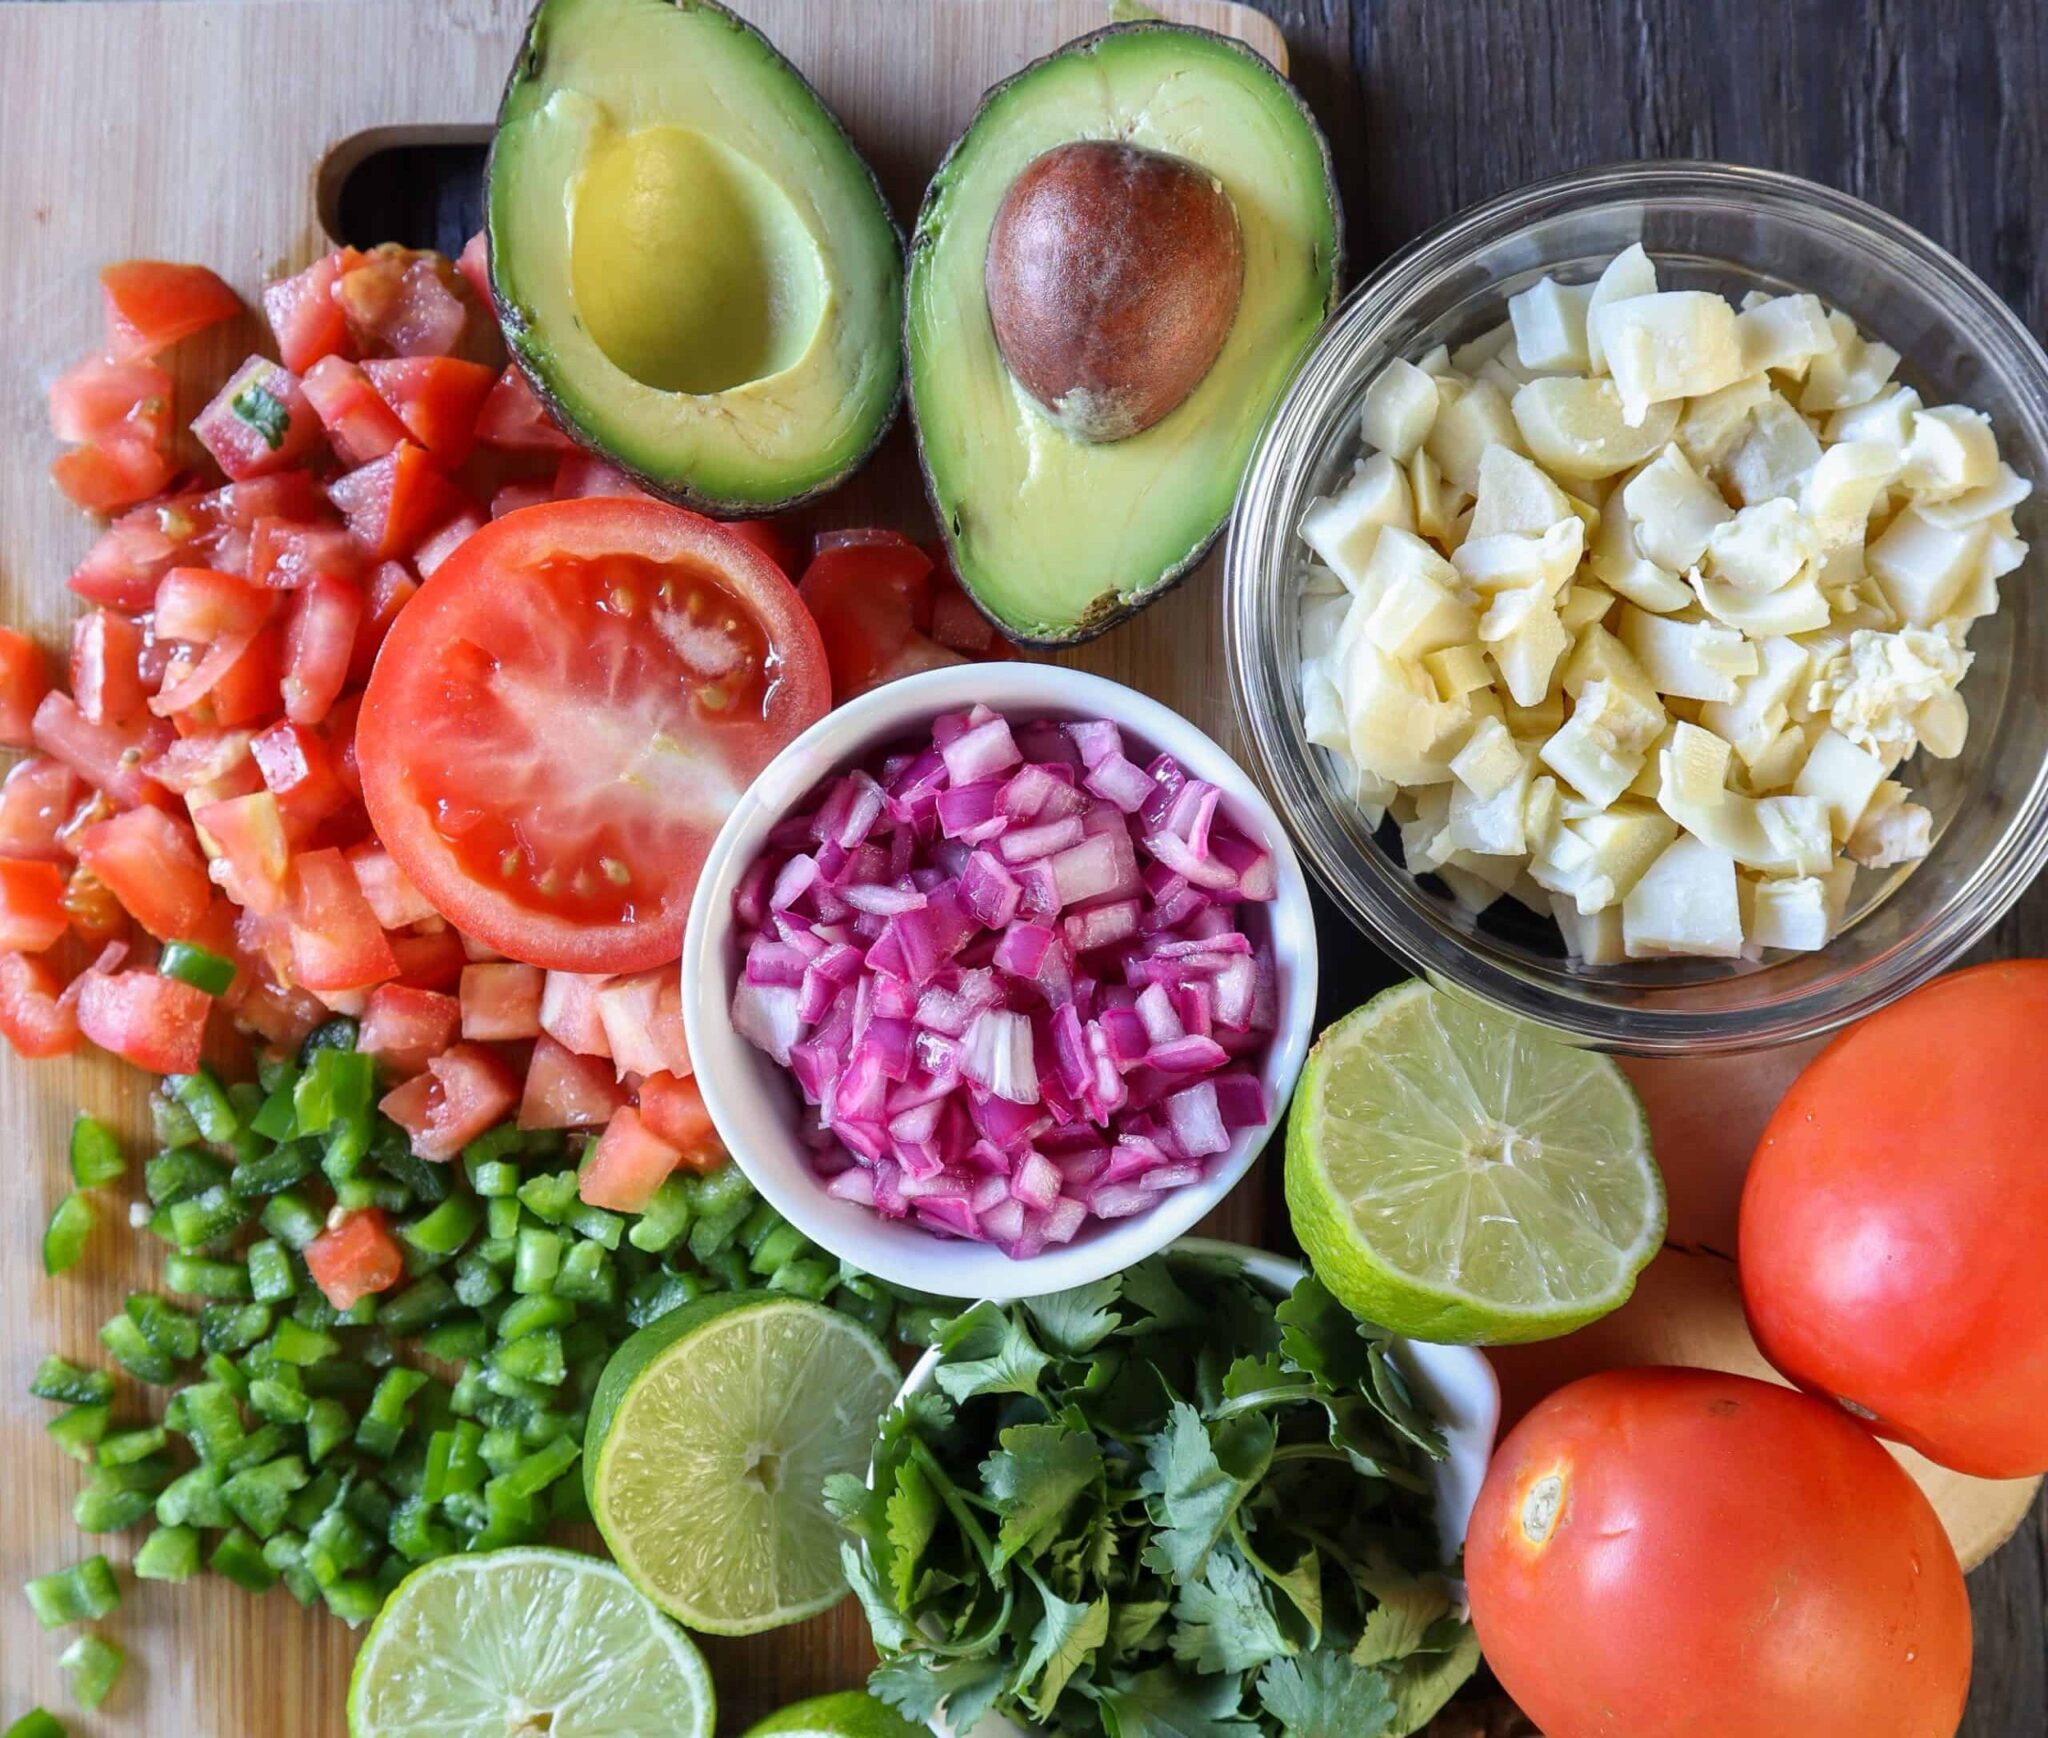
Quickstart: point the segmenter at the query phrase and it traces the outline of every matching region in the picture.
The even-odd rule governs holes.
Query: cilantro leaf
[[[1210,1552],[1270,1460],[1275,1438],[1270,1421],[1255,1416],[1224,1423],[1213,1440],[1199,1412],[1184,1400],[1172,1403],[1167,1429],[1151,1438],[1147,1446],[1148,1469],[1141,1482],[1159,1527],[1144,1555],[1145,1563],[1183,1585],[1199,1578]]]
[[[1394,1428],[1433,1459],[1443,1460],[1449,1451],[1441,1432],[1413,1397],[1406,1378],[1384,1343],[1374,1343],[1369,1346],[1371,1389],[1383,1414]]]
[[[1227,1544],[1211,1553],[1200,1580],[1183,1586],[1172,1610],[1178,1627],[1172,1638],[1173,1655],[1203,1673],[1240,1673],[1295,1650],[1280,1629],[1272,1609],[1264,1597],[1256,1572]]]
[[[1120,1653],[1136,1651],[1147,1645],[1154,1630],[1168,1614],[1172,1603],[1166,1598],[1140,1600],[1124,1599],[1113,1609],[1108,1646]]]
[[[1368,1667],[1397,1663],[1426,1648],[1425,1637],[1432,1626],[1453,1608],[1447,1592],[1440,1586],[1424,1582],[1398,1583],[1374,1579],[1370,1588],[1380,1602],[1367,1614],[1360,1639],[1350,1654],[1355,1664]]]
[[[940,1388],[956,1405],[978,1395],[1013,1392],[1037,1398],[1039,1377],[1051,1362],[1022,1323],[993,1302],[981,1302],[949,1325],[941,1344],[946,1356],[934,1372]]]
[[[269,450],[275,452],[282,448],[290,426],[290,413],[283,401],[260,382],[253,381],[241,389],[230,401],[230,409],[234,416],[261,436]]]
[[[893,1607],[872,1566],[870,1554],[863,1552],[855,1542],[848,1540],[841,1543],[841,1561],[844,1574],[868,1621],[876,1646],[880,1649],[900,1649],[914,1646],[920,1638],[912,1624]]]
[[[1121,1674],[1098,1692],[1098,1704],[1109,1738],[1259,1738],[1259,1726],[1239,1716],[1242,1693],[1237,1677],[1196,1677],[1168,1666],[1134,1674]]]
[[[873,1670],[867,1684],[871,1694],[917,1726],[927,1725],[942,1709],[955,1731],[967,1732],[982,1718],[1002,1690],[1004,1674],[1001,1662],[988,1658],[937,1657],[911,1651],[886,1659]]]
[[[914,1459],[902,1464],[886,1503],[886,1528],[890,1590],[899,1610],[910,1610],[916,1586],[916,1573],[925,1550],[934,1536],[941,1510],[940,1499]]]
[[[1345,1309],[1312,1274],[1301,1282],[1275,1312],[1281,1327],[1281,1356],[1288,1365],[1333,1389],[1371,1388],[1370,1331]]]
[[[1024,1553],[1036,1554],[1051,1545],[1075,1500],[1103,1474],[1102,1450],[1092,1432],[1074,1430],[1057,1423],[1013,1425],[999,1435],[1000,1450],[981,1464],[983,1486],[1002,1518],[995,1557],[998,1564]]]
[[[1231,1528],[1232,1540],[1250,1565],[1288,1599],[1308,1627],[1311,1646],[1320,1645],[1324,1607],[1320,1556],[1313,1545],[1306,1547],[1291,1569],[1282,1571],[1265,1559],[1252,1545],[1240,1515]]]
[[[1121,1283],[1115,1276],[1093,1284],[1025,1300],[1022,1306],[1043,1337],[1044,1343],[1063,1356],[1078,1357],[1088,1354],[1121,1324],[1121,1318],[1110,1309],[1121,1294]]]
[[[1320,1649],[1301,1656],[1273,1661],[1260,1674],[1257,1687],[1260,1704],[1290,1738],[1379,1738],[1394,1731],[1398,1710],[1394,1698],[1378,1674],[1353,1664],[1342,1652]]]
[[[1158,1333],[1203,1327],[1205,1318],[1202,1309],[1175,1281],[1166,1258],[1157,1255],[1125,1271],[1120,1280],[1123,1299],[1144,1312],[1149,1319],[1126,1330],[1135,1333]]]
[[[1427,1726],[1471,1676],[1480,1662],[1480,1647],[1470,1624],[1462,1624],[1460,1640],[1446,1653],[1414,1653],[1398,1665],[1379,1668],[1390,1684],[1396,1710],[1394,1719],[1388,1730],[1389,1738],[1402,1738]]]
[[[1106,1592],[1087,1604],[1060,1599],[1035,1575],[1030,1577],[1042,1601],[1042,1616],[1032,1632],[1029,1651],[1014,1673],[1013,1685],[1040,1719],[1048,1718],[1072,1675],[1106,1641],[1109,1630],[1109,1601]]]

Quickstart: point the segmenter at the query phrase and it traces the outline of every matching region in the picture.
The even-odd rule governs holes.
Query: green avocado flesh
[[[866,457],[890,421],[900,390],[901,243],[870,170],[804,79],[752,28],[706,0],[540,0],[502,106],[488,184],[488,219],[494,288],[510,345],[540,392],[580,440],[671,498],[715,511],[758,513],[789,505],[838,482]]]
[[[927,480],[963,585],[1006,634],[1041,645],[1071,642],[1101,632],[1160,592],[1198,561],[1224,522],[1266,415],[1335,301],[1341,225],[1325,141],[1291,87],[1253,53],[1204,31],[1144,24],[1112,29],[1072,44],[993,90],[933,181],[913,241],[907,289],[906,343],[911,399]],[[982,281],[996,211],[1017,174],[1048,149],[1076,139],[1113,139],[1186,158],[1221,181],[1237,212],[1245,252],[1242,298],[1220,355],[1187,399],[1151,428],[1121,441],[1091,445],[1063,433],[1009,373],[998,351]]]

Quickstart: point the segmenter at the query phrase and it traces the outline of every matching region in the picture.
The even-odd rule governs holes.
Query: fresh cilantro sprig
[[[1012,1305],[978,1304],[942,1327],[936,1381],[884,1421],[870,1484],[843,1477],[826,1494],[849,1537],[842,1557],[884,1658],[870,1688],[915,1723],[942,1711],[958,1731],[992,1708],[1059,1734],[1120,1738],[1395,1738],[1423,1727],[1475,1667],[1479,1650],[1441,1579],[1425,1466],[1446,1453],[1440,1432],[1407,1386],[1384,1331],[1359,1323],[1312,1278],[1278,1301],[1225,1259],[1174,1253],[1087,1288]]]

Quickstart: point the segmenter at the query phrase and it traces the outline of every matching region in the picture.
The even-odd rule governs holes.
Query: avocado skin
[[[693,488],[688,481],[656,474],[588,431],[527,353],[533,340],[526,312],[500,293],[495,226],[490,221],[492,181],[497,173],[502,124],[494,131],[485,166],[485,238],[493,307],[511,357],[560,429],[579,447],[619,469],[651,495],[710,517],[730,520],[766,517],[800,508],[840,486],[873,456],[897,420],[907,394],[901,365],[886,405],[865,442],[830,474],[776,499],[739,501]],[[902,270],[908,259],[906,242],[874,170],[841,121],[801,71],[760,30],[716,0],[662,0],[680,12],[711,14],[737,33],[752,39],[830,123],[865,177],[876,206],[895,241],[899,265],[896,292],[900,309]],[[500,99],[500,123],[522,85],[541,76],[546,54],[546,34],[558,0],[536,0]]]
[[[986,111],[1006,94],[1057,61],[1094,53],[1112,39],[1149,35],[1202,39],[1250,62],[1289,95],[1317,149],[1333,234],[1328,286],[1320,314],[1326,322],[1339,301],[1345,269],[1344,215],[1328,138],[1293,82],[1248,47],[1212,31],[1155,20],[1141,20],[1110,25],[1072,40],[986,89],[975,113],[935,170],[911,237],[909,259],[913,270],[919,253],[935,246],[937,237],[932,228],[936,202]],[[1070,627],[1029,632],[996,611],[964,573],[956,512],[947,506],[934,471],[913,391],[910,395],[913,436],[925,489],[963,591],[987,621],[1014,644],[1033,649],[1058,650],[1095,639],[1173,590],[1202,564],[1230,520],[1227,511],[1192,549],[1161,571],[1158,578],[1128,602],[1119,602],[1113,591],[1099,595]],[[913,308],[906,292],[902,330],[906,392],[910,392]]]

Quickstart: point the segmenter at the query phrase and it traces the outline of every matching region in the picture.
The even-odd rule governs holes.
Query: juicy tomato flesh
[[[705,520],[654,504],[589,500],[531,510],[478,532],[424,587],[392,629],[367,691],[361,740],[366,798],[385,845],[445,917],[510,957],[565,970],[629,970],[674,957],[697,868],[714,832],[750,779],[789,738],[823,712],[825,693],[814,631],[781,575]],[[649,538],[672,546],[653,553],[630,547]]]

